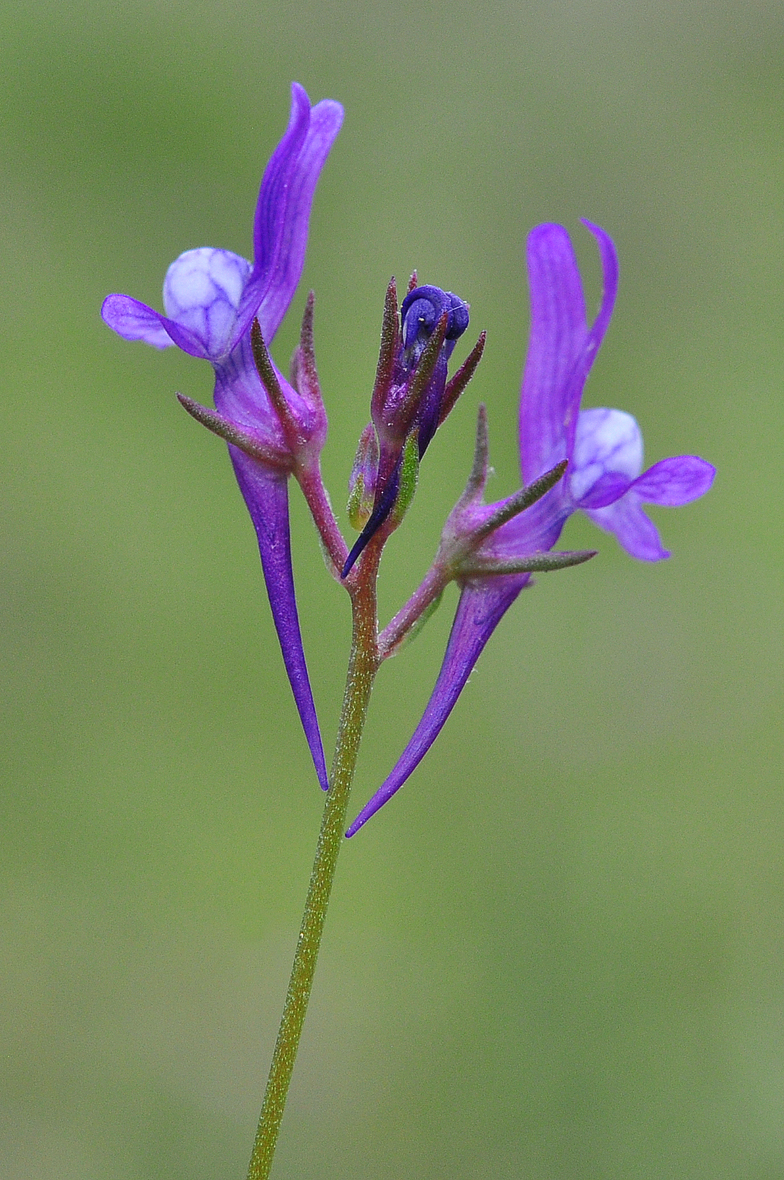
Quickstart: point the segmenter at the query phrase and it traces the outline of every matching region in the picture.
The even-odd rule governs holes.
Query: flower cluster
[[[179,395],[187,411],[228,443],[234,470],[256,530],[270,604],[292,690],[321,785],[329,787],[323,750],[300,634],[291,561],[288,514],[288,478],[299,481],[323,540],[332,570],[352,594],[376,568],[362,557],[372,540],[377,551],[402,520],[415,489],[418,466],[434,436],[474,374],[484,349],[484,333],[451,379],[447,372],[454,345],[469,325],[469,305],[453,293],[413,280],[399,307],[394,279],[387,289],[370,422],[362,434],[349,483],[349,521],[360,533],[350,551],[340,534],[321,480],[318,460],[328,431],[313,350],[313,299],[307,301],[299,346],[287,381],[267,351],[295,293],[303,268],[310,211],[319,174],[342,123],[342,107],[328,99],[312,107],[303,88],[293,85],[290,122],[263,175],[253,227],[253,263],[222,249],[189,249],[168,268],[163,289],[164,315],[125,295],[110,295],[103,304],[102,317],[120,336],[162,348],[174,345],[212,364],[215,373],[214,410]],[[583,389],[612,315],[618,281],[617,255],[607,232],[586,222],[598,245],[604,276],[602,302],[593,324],[588,321],[577,262],[566,229],[553,223],[537,227],[529,236],[527,253],[532,307],[530,342],[518,412],[522,489],[499,503],[484,504],[488,454],[486,415],[480,407],[474,463],[466,490],[445,524],[436,558],[419,590],[379,636],[372,658],[378,664],[422,624],[451,580],[461,592],[441,670],[421,720],[393,770],[347,831],[352,836],[404,783],[436,739],[492,632],[535,572],[579,564],[595,553],[553,551],[569,515],[581,510],[639,560],[656,561],[668,556],[643,505],[682,505],[706,493],[715,469],[696,455],[664,459],[643,472],[642,438],[635,419],[620,409],[580,409]]]

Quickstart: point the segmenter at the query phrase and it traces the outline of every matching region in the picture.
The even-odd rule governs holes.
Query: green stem
[[[248,1173],[248,1180],[268,1180],[310,994],[339,852],[344,833],[351,786],[369,699],[378,664],[376,598],[375,587],[380,548],[370,545],[365,553],[361,580],[352,596],[353,618],[352,647],[330,781],[306,902],[281,1022],[276,1043]]]

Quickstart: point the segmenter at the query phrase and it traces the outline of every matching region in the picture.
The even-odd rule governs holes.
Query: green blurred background
[[[381,588],[386,617],[418,582],[468,470],[476,403],[488,403],[497,497],[517,485],[515,411],[529,318],[523,239],[537,221],[560,220],[574,232],[592,305],[600,288],[595,248],[577,218],[591,217],[615,236],[623,269],[618,309],[584,401],[631,410],[644,428],[648,460],[697,451],[720,468],[714,491],[697,505],[656,515],[674,558],[655,567],[635,563],[586,521],[570,521],[564,543],[601,547],[593,564],[540,579],[505,618],[439,742],[405,790],[343,852],[311,1009],[275,1165],[278,1179],[773,1180],[784,1176],[784,812],[781,775],[781,484],[784,264],[784,11],[774,0],[416,4],[139,2],[6,2],[0,18],[4,348],[3,645],[4,736],[0,1174],[7,1180],[229,1180],[245,1173],[322,805],[281,668],[252,533],[222,446],[178,408],[174,390],[209,400],[210,369],[188,357],[120,342],[97,318],[103,295],[122,290],[159,306],[164,269],[183,249],[208,244],[249,254],[252,210],[263,165],[287,122],[290,79],[345,103],[346,121],[317,193],[305,281],[275,351],[286,362],[308,285],[317,289],[317,351],[332,424],[324,468],[338,506],[369,399],[385,283],[412,270],[470,300],[473,329],[490,333],[482,370],[429,453],[414,510],[390,546]],[[455,597],[413,647],[383,669],[375,695],[354,798],[364,803],[407,740],[436,675]],[[295,496],[293,525],[304,635],[325,737],[331,746],[345,666],[349,616]]]

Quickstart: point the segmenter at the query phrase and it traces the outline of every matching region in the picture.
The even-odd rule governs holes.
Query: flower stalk
[[[309,1000],[340,848],[343,840],[351,788],[371,691],[378,666],[376,584],[381,544],[371,543],[364,555],[351,590],[353,621],[352,643],[338,733],[319,836],[291,974],[248,1172],[248,1180],[265,1180],[269,1176]]]

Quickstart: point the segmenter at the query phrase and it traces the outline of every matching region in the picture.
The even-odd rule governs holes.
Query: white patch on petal
[[[184,252],[169,268],[164,283],[163,298],[167,316],[193,332],[202,343],[212,359],[218,359],[226,353],[229,340],[236,321],[237,310],[251,270],[251,264],[243,258],[225,250],[204,247]]]
[[[628,413],[616,409],[596,408],[579,412],[570,475],[570,489],[575,502],[583,499],[599,479],[608,472],[626,476],[632,481],[641,473],[643,461],[643,439],[636,420]]]

